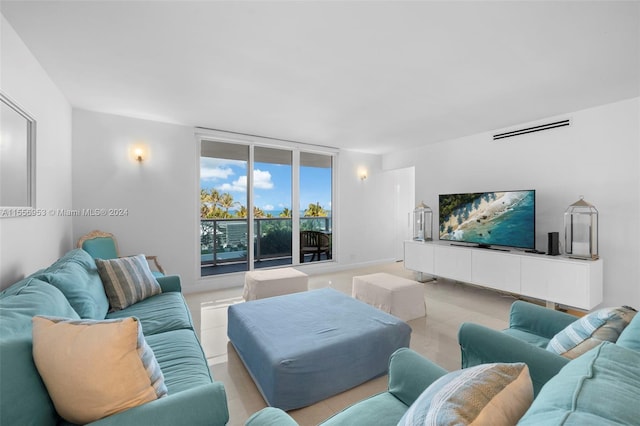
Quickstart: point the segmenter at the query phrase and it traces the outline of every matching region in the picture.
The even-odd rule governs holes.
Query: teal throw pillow
[[[496,363],[480,365],[452,372],[442,377],[430,385],[409,408],[398,424],[400,426],[435,425],[441,426],[454,425],[484,424],[494,426],[515,425],[528,409],[533,400],[533,387],[527,365],[523,363]]]
[[[572,323],[552,338],[547,346],[547,350],[570,359],[574,359],[597,346],[605,341],[615,343],[622,332],[636,314],[635,310],[627,306],[621,307],[605,308],[592,312]]]
[[[47,268],[34,274],[33,276],[58,288],[66,297],[71,305],[81,318],[96,319],[104,319],[109,309],[109,303],[100,277],[94,261],[84,250],[75,249],[68,252],[62,257]]]
[[[31,318],[36,315],[43,315],[62,316],[76,319],[80,318],[63,293],[57,288],[45,282],[35,278],[29,277],[18,282],[8,288],[6,293],[0,298],[0,341],[18,338],[31,338],[32,328]]]
[[[159,284],[151,272],[144,254],[139,255],[106,260],[100,259],[95,259],[96,264],[106,292],[112,311],[121,310],[135,303],[162,292]]]

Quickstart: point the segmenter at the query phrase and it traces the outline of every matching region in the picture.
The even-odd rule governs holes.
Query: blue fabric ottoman
[[[387,372],[389,356],[397,349],[409,346],[411,328],[403,321],[333,289],[325,288],[317,290],[280,296],[232,305],[228,310],[228,337],[248,370],[267,403],[271,406],[287,410],[304,407],[351,388]]]

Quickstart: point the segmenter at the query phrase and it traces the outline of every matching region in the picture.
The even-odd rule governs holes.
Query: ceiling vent
[[[570,119],[563,120],[554,122],[531,127],[511,131],[497,134],[493,135],[493,140],[497,140],[512,137],[530,133],[532,133],[570,125]]]

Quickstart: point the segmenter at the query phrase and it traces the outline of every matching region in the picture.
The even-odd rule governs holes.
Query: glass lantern
[[[413,240],[420,241],[428,241],[432,240],[432,220],[433,214],[431,209],[422,202],[413,210]]]
[[[567,255],[574,258],[589,259],[594,260],[598,259],[598,211],[593,205],[585,201],[581,195],[579,200],[568,207],[564,215],[565,237],[565,250]]]

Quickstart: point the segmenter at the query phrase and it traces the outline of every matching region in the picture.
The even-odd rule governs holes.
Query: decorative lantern
[[[413,240],[422,241],[428,241],[432,240],[432,220],[433,214],[431,209],[422,202],[413,210]]]
[[[578,201],[569,206],[564,215],[565,235],[565,250],[567,255],[571,257],[594,260],[598,259],[598,211],[593,205],[586,202],[581,195]]]

